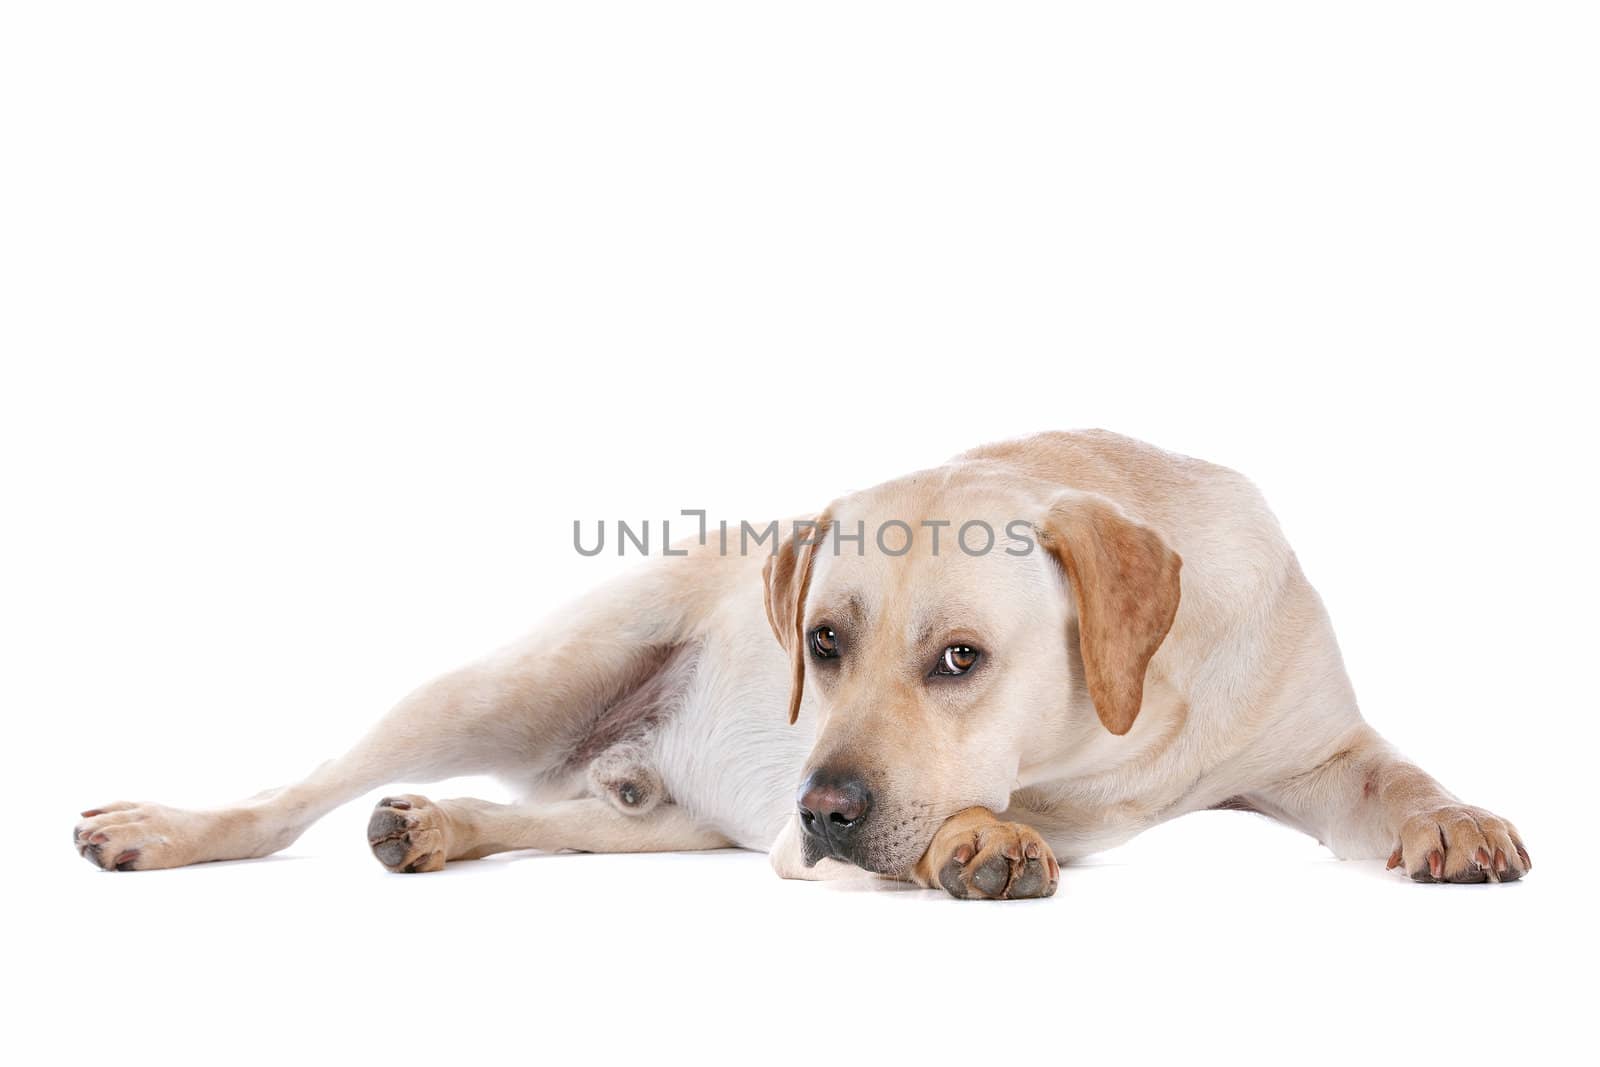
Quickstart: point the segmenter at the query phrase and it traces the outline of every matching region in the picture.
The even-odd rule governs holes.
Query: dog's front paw
[[[972,820],[958,816],[948,821],[935,836],[924,862],[926,871],[936,874],[938,884],[957,899],[1019,899],[1049,897],[1056,891],[1060,869],[1050,847],[1034,829],[1020,823],[1000,822],[986,812],[987,819]]]
[[[450,846],[449,827],[443,811],[427,798],[416,795],[401,795],[380,800],[369,821],[368,841],[376,858],[392,873],[420,873],[440,870],[445,866]]]
[[[1532,868],[1531,859],[1513,825],[1483,809],[1457,804],[1452,804],[1412,814],[1401,825],[1396,846],[1386,865],[1391,869],[1400,866],[1413,881],[1464,883],[1517,881]]]

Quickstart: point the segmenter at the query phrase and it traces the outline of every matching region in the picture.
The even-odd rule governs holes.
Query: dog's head
[[[1131,728],[1141,706],[1146,668],[1173,622],[1179,599],[1179,558],[1153,530],[1135,522],[1104,497],[1071,490],[1041,490],[948,469],[916,475],[835,502],[813,524],[800,524],[765,566],[767,618],[791,659],[790,719],[794,722],[808,686],[818,713],[817,738],[796,797],[807,863],[829,856],[884,874],[902,874],[918,860],[938,826],[953,813],[974,805],[1004,811],[1025,758],[1065,736],[1069,692],[1086,692],[1104,729],[1120,736]]]

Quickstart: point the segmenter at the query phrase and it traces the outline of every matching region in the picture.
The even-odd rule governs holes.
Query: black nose
[[[808,833],[830,844],[832,850],[843,850],[859,830],[871,809],[872,794],[860,776],[823,769],[812,773],[802,785],[797,800],[802,827]]]

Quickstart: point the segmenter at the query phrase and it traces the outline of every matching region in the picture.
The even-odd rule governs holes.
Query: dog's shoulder
[[[981,446],[956,456],[951,462],[985,464],[1065,487],[1100,493],[1135,511],[1160,511],[1163,498],[1216,494],[1259,499],[1259,492],[1242,474],[1221,465],[1167,450],[1127,436],[1102,429],[1040,432]]]
[[[1042,433],[984,446],[964,454],[953,462],[985,466],[998,473],[1009,471],[1029,481],[1098,494],[1111,500],[1132,518],[1155,529],[1184,559],[1184,594],[1190,613],[1225,618],[1239,605],[1255,603],[1298,571],[1292,552],[1262,494],[1248,478],[1226,467],[1166,450],[1126,436],[1102,430]]]

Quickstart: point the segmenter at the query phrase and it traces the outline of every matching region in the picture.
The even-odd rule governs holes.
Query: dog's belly
[[[663,803],[675,803],[743,848],[767,851],[793,813],[800,772],[814,740],[814,706],[806,700],[798,724],[790,726],[787,715],[790,679],[787,656],[772,638],[759,594],[730,598],[703,631],[677,645],[652,649],[640,659],[637,672],[552,753],[531,753],[527,769],[501,775],[523,801],[549,801],[598,794],[624,812],[643,815]]]
[[[792,816],[801,769],[814,740],[814,719],[808,709],[796,726],[786,722],[789,685],[787,660],[767,633],[752,626],[747,632],[710,635],[703,644],[699,661],[675,713],[664,718],[647,745],[648,756],[673,800],[742,847],[764,851],[772,845],[787,818]]]

